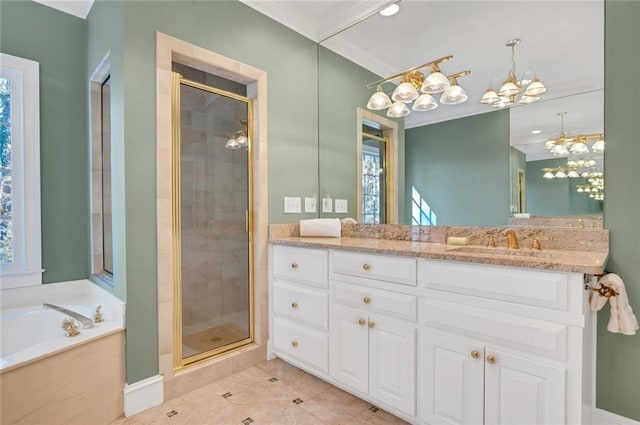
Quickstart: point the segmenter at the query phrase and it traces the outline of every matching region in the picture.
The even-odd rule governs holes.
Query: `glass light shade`
[[[512,103],[510,97],[506,96],[500,96],[498,100],[492,104],[492,107],[496,108],[500,108],[505,107],[512,105]]]
[[[232,149],[232,150],[241,148],[240,144],[238,142],[235,138],[231,138],[226,142],[225,147],[227,149]]]
[[[577,190],[577,192],[581,193],[585,191],[584,190],[582,187],[578,187]]]
[[[544,146],[546,149],[550,149],[555,145],[555,141],[551,140],[547,140],[544,145]]]
[[[581,177],[587,178],[590,175],[589,172],[583,172],[581,175]]]
[[[403,117],[409,114],[410,112],[409,108],[407,106],[404,102],[400,101],[396,101],[391,105],[387,111],[386,115],[390,117],[395,118]]]
[[[248,139],[246,136],[242,135],[241,135],[236,138],[236,142],[238,143],[240,147],[246,147],[248,144]]]
[[[571,145],[570,150],[573,153],[578,154],[582,154],[589,153],[589,149],[588,148],[584,142],[578,142]]]
[[[579,173],[578,173],[574,170],[572,170],[567,173],[567,177],[572,178],[576,178],[580,177]]]
[[[584,166],[585,166],[585,160],[582,158],[580,158],[575,161],[577,166],[581,167]]]
[[[605,141],[601,139],[600,139],[593,143],[591,150],[595,153],[600,153],[604,152],[605,148]]]
[[[569,159],[567,162],[567,166],[570,167],[576,167],[578,166],[577,161],[573,159]]]
[[[465,102],[468,98],[467,94],[466,94],[465,90],[456,84],[449,87],[442,95],[440,99],[440,103],[448,105],[454,105],[459,104]]]
[[[426,78],[421,87],[421,91],[424,93],[430,93],[430,94],[442,92],[446,90],[450,87],[450,83],[448,79],[445,75],[438,71],[434,71],[429,74]]]
[[[491,88],[489,88],[484,94],[481,98],[480,103],[488,104],[492,104],[499,100],[499,97],[495,91]]]
[[[378,86],[376,91],[370,98],[367,104],[367,108],[370,110],[382,110],[388,108],[392,103],[388,95],[382,91],[382,87]]]
[[[547,90],[543,83],[541,83],[536,77],[526,88],[524,94],[526,96],[538,96],[546,92]]]
[[[555,175],[556,178],[567,178],[567,174],[564,171],[560,170],[556,172]]]
[[[584,165],[587,167],[594,167],[596,165],[596,161],[595,160],[591,158],[592,159],[587,160]]]
[[[569,152],[565,146],[563,145],[556,145],[551,149],[551,153],[555,156],[565,156],[569,154]]]
[[[397,86],[392,95],[392,99],[396,102],[400,101],[403,102],[408,103],[416,99],[420,95],[416,89],[411,83],[407,82],[403,82]]]
[[[520,99],[519,102],[521,104],[530,104],[535,102],[541,99],[541,97],[539,96],[532,96],[524,94]]]
[[[555,177],[555,175],[550,171],[548,171],[544,173],[543,178],[548,179],[554,179]]]
[[[427,111],[432,110],[438,107],[438,104],[434,98],[430,94],[424,93],[417,98],[414,103],[412,109],[415,111]]]
[[[509,80],[506,80],[501,87],[498,92],[499,96],[507,96],[517,95],[520,91],[520,87],[517,86],[517,84]]]

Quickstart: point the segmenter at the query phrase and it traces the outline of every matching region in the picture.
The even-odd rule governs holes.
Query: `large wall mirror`
[[[505,225],[514,214],[553,216],[597,215],[602,213],[603,196],[598,190],[603,154],[599,146],[592,152],[593,145],[603,133],[604,63],[604,5],[602,1],[483,1],[401,1],[399,13],[389,17],[375,13],[320,42],[318,55],[319,101],[319,198],[347,199],[349,212],[341,214],[320,212],[320,216],[357,217],[362,202],[362,177],[356,174],[362,152],[357,147],[359,108],[366,111],[367,101],[376,88],[365,87],[370,83],[444,56],[453,55],[452,59],[439,65],[446,76],[469,69],[471,73],[456,80],[469,96],[466,102],[456,105],[440,104],[440,94],[434,95],[439,106],[427,112],[412,111],[406,117],[393,119],[398,126],[397,180],[389,183],[398,189],[397,222],[403,224]],[[539,79],[548,88],[539,101],[507,107],[497,108],[480,102],[488,87],[499,88],[514,65],[517,79]],[[558,139],[563,129],[568,148],[581,135],[590,135],[585,144],[590,152],[559,156],[549,149],[548,139]],[[400,79],[381,87],[390,95]],[[522,40],[513,49],[504,43],[515,38]],[[562,177],[573,170],[583,177]],[[363,67],[355,71],[345,58]],[[570,161],[582,161],[582,167],[572,166]],[[429,67],[421,71],[427,76],[433,68]],[[384,110],[376,112],[387,119]]]

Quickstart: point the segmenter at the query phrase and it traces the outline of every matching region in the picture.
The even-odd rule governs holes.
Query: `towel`
[[[610,287],[619,294],[609,298],[611,310],[611,314],[607,329],[613,333],[621,333],[625,335],[634,335],[639,328],[638,322],[629,303],[625,288],[624,281],[616,274],[610,273],[599,279],[598,284]],[[607,298],[595,292],[591,292],[590,307],[592,311],[599,311],[606,304]]]
[[[319,219],[314,219],[300,220],[300,233],[301,237],[341,237],[341,224],[340,219],[336,218],[331,219],[327,218],[323,218]]]

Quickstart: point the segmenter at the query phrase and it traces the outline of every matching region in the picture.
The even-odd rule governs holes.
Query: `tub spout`
[[[53,309],[62,313],[80,322],[84,329],[92,328],[94,325],[93,321],[89,318],[83,315],[59,306],[47,303],[43,303],[43,308],[48,308]]]

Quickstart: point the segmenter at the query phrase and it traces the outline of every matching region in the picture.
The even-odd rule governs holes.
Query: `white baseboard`
[[[600,409],[596,408],[593,415],[593,425],[640,425],[640,422]]]
[[[129,385],[125,383],[124,392],[124,413],[126,417],[131,416],[155,406],[160,405],[164,399],[163,375],[157,375]]]

